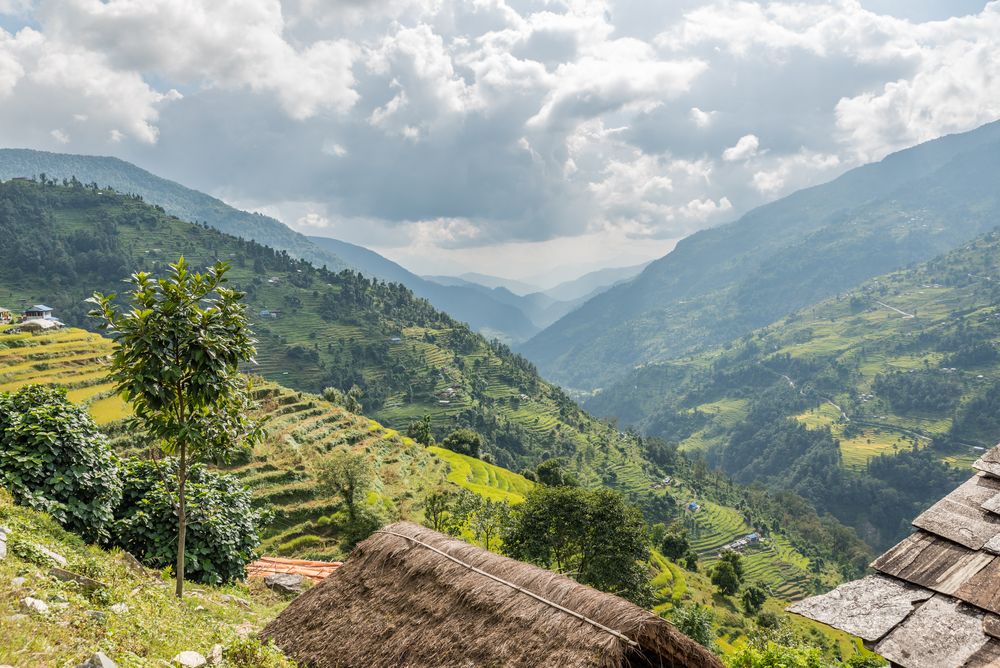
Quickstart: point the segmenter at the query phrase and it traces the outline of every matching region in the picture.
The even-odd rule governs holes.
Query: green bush
[[[227,645],[222,652],[226,665],[235,668],[295,668],[296,664],[288,658],[271,642],[264,644],[257,638],[249,637],[238,639]]]
[[[0,393],[0,484],[9,489],[16,502],[48,513],[68,529],[91,541],[98,542],[107,539],[115,508],[122,495],[118,463],[106,440],[85,410],[69,402],[64,390],[30,384],[13,393]]]
[[[246,565],[257,556],[260,530],[268,519],[267,513],[252,506],[250,491],[231,476],[211,472],[201,463],[189,468],[187,499],[188,524],[185,554],[185,577],[207,584],[216,584],[244,577]],[[175,510],[176,492],[167,482],[176,480],[176,460],[166,459],[159,462],[140,460],[123,461],[124,493],[113,528],[114,541],[149,567],[163,568],[174,563],[176,555],[177,529]]]

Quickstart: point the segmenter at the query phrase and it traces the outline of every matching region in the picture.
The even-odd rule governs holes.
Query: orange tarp
[[[248,565],[247,570],[248,577],[263,577],[273,574],[294,574],[318,581],[327,577],[337,570],[342,564],[342,562],[315,561],[269,557],[263,557]]]

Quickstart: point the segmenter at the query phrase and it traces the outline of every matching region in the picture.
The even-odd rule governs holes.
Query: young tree
[[[432,492],[425,498],[424,509],[425,522],[429,527],[438,532],[447,533],[452,518],[455,501],[455,494],[443,489]]]
[[[744,574],[744,568],[742,560],[742,555],[738,552],[734,550],[724,550],[720,556],[720,561],[730,563],[737,578],[742,582]]]
[[[320,462],[317,477],[319,490],[339,495],[343,500],[352,526],[357,519],[358,501],[362,499],[374,482],[374,473],[367,459],[362,455],[349,450],[338,450],[329,455]]]
[[[131,276],[130,310],[121,312],[115,302],[116,295],[95,294],[89,301],[97,306],[89,315],[102,320],[101,327],[109,332],[117,345],[112,357],[110,375],[123,397],[132,403],[135,425],[159,443],[165,454],[176,456],[178,464],[172,481],[175,487],[178,536],[176,562],[176,596],[184,595],[186,516],[188,470],[192,463],[202,460],[224,459],[241,447],[257,441],[263,433],[251,417],[250,382],[238,372],[240,363],[253,361],[255,345],[240,292],[226,287],[229,265],[220,262],[204,273],[192,273],[182,257],[164,278],[156,279],[144,271]]]
[[[412,422],[407,429],[407,436],[426,446],[434,445],[435,441],[432,430],[430,415],[425,415],[421,420]]]
[[[509,522],[510,514],[510,505],[503,501],[493,501],[489,499],[481,499],[477,508],[469,515],[469,526],[477,540],[482,544],[485,549],[490,550],[492,542],[498,537],[501,531]]]
[[[673,609],[671,616],[671,620],[678,629],[687,636],[702,645],[710,649],[714,647],[714,637],[713,628],[714,616],[711,609],[696,603],[686,605],[680,605]]]
[[[742,605],[746,613],[750,615],[755,615],[760,611],[767,599],[767,591],[759,584],[753,583],[746,586],[742,592],[740,597]]]

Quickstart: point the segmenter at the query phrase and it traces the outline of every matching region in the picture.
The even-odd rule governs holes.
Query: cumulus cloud
[[[906,14],[907,3],[896,3],[896,16],[876,12],[858,0],[683,0],[661,7],[633,0],[378,0],[336,3],[302,0],[0,0],[0,143],[117,155],[242,205],[272,213],[299,229],[378,247],[428,272],[445,259],[526,266],[560,248],[588,263],[613,247],[616,258],[637,261],[661,254],[675,239],[899,148],[1000,118],[1000,0],[962,11]]]
[[[759,138],[755,135],[749,134],[741,137],[735,145],[724,150],[722,154],[722,159],[728,162],[741,161],[745,160],[756,155],[759,147]]]

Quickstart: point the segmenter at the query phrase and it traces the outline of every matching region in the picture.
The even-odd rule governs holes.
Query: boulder
[[[49,613],[49,608],[48,604],[41,600],[30,597],[21,598],[21,607],[25,612],[43,615]]]
[[[90,591],[98,589],[107,588],[105,584],[82,575],[77,574],[67,570],[57,567],[51,567],[48,572],[49,575],[59,580],[69,582],[74,582],[82,587],[85,591]]]
[[[173,664],[182,668],[200,668],[209,664],[206,657],[197,652],[191,651],[183,651],[173,658]]]
[[[96,652],[84,662],[77,665],[76,668],[117,668],[115,662],[102,652]]]
[[[292,574],[271,574],[264,578],[265,585],[271,590],[281,594],[296,595],[301,593],[306,589],[304,576]]]

